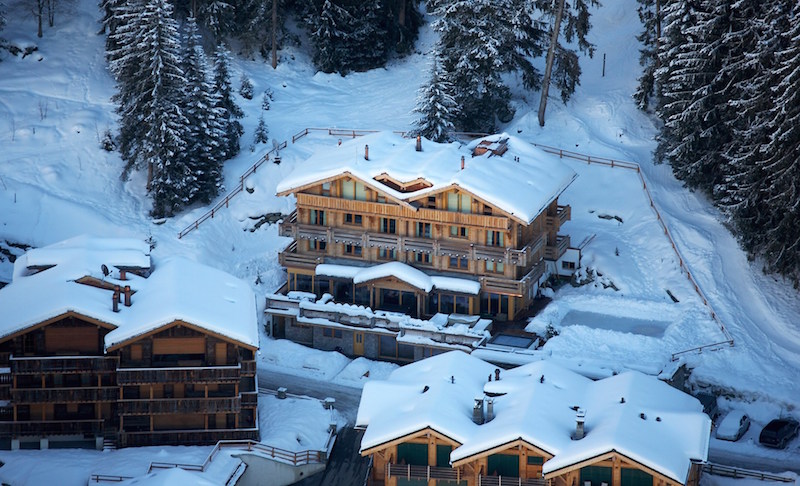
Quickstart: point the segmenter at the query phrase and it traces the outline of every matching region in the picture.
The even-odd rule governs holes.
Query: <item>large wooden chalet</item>
[[[28,252],[15,262],[13,281],[0,292],[0,383],[0,448],[46,448],[52,445],[88,447],[176,444],[208,444],[223,439],[258,439],[257,398],[255,354],[258,344],[254,294],[246,284],[221,271],[179,258],[168,259],[151,267],[148,244],[135,240],[80,237]]]
[[[275,337],[284,337],[324,349],[338,349],[348,354],[402,360],[418,359],[446,348],[468,349],[488,335],[477,317],[509,321],[525,311],[550,275],[571,275],[579,263],[579,251],[570,247],[570,237],[560,233],[562,225],[570,219],[570,206],[559,204],[558,197],[577,175],[557,159],[507,134],[489,137],[467,144],[439,144],[420,139],[408,139],[389,133],[378,133],[339,144],[308,159],[278,186],[278,196],[295,196],[297,209],[280,225],[280,234],[294,239],[278,258],[287,271],[287,283],[282,291],[268,297],[267,308]],[[447,325],[447,318],[429,326],[448,335],[448,341],[421,337],[404,343],[402,325],[375,325],[374,314],[361,315],[360,324],[351,318],[358,307],[425,320],[440,314],[464,316],[477,316],[464,326]],[[321,319],[322,309],[300,304],[320,298],[330,293],[329,319]]]
[[[545,360],[503,371],[473,356],[454,351],[398,368],[386,381],[371,381],[365,385],[355,426],[365,429],[360,448],[361,454],[373,458],[368,484],[375,486],[403,486],[459,484],[469,486],[697,486],[708,451],[711,423],[698,400],[657,379],[634,371],[594,381]]]

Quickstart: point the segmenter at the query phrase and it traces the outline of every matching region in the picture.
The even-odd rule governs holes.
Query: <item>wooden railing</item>
[[[480,486],[546,486],[546,480],[542,478],[530,478],[526,479],[510,476],[479,476],[477,485]]]
[[[257,364],[255,360],[246,360],[240,362],[242,376],[250,377],[256,375],[257,371]]]
[[[415,479],[419,480],[423,479],[427,481],[434,480],[461,481],[460,470],[449,467],[439,467],[423,465],[406,465],[387,463],[386,468],[386,477],[389,478],[395,477],[409,479]]]
[[[279,264],[283,267],[310,267],[312,268],[319,264],[324,262],[324,258],[322,256],[299,253],[297,251],[297,242],[293,241],[286,249],[279,254]]]
[[[721,465],[711,463],[703,464],[703,471],[710,474],[734,478],[753,478],[765,481],[773,481],[790,483],[794,483],[795,479],[791,477],[767,473],[759,471],[745,469]]]
[[[119,397],[119,387],[114,386],[112,387],[73,387],[51,388],[36,388],[32,389],[24,388],[12,388],[10,393],[11,399],[15,404],[45,403],[81,403],[104,402],[115,402]]]
[[[213,397],[191,398],[167,398],[145,399],[123,399],[118,401],[118,410],[120,414],[129,415],[140,415],[186,413],[235,413],[241,411],[241,396],[234,397]]]
[[[119,358],[115,356],[95,356],[55,357],[12,357],[10,359],[11,373],[16,374],[73,373],[84,373],[88,372],[97,373],[104,373],[115,372],[118,366]]]
[[[545,217],[545,223],[548,228],[557,230],[566,222],[570,220],[571,216],[571,207],[568,205],[559,205],[555,215],[549,215]]]
[[[241,407],[248,408],[257,407],[258,401],[258,392],[241,392]]]
[[[395,204],[356,200],[301,193],[297,193],[297,205],[300,206],[349,212],[355,212],[388,217],[411,219],[419,221],[452,225],[476,227],[503,231],[507,231],[510,226],[510,219],[506,217],[422,208],[415,209]]]
[[[177,368],[117,368],[117,381],[119,385],[128,385],[158,383],[236,383],[244,373],[241,366],[233,366]]]
[[[546,245],[545,248],[544,255],[545,259],[554,261],[561,257],[566,251],[569,246],[570,242],[570,237],[567,235],[558,235],[556,239],[556,243],[554,246]]]
[[[245,441],[258,439],[258,429],[224,429],[202,430],[198,429],[192,430],[166,430],[125,432],[120,434],[121,442],[127,447],[158,445],[204,445],[216,443],[224,438],[227,439]]]
[[[428,252],[432,257],[449,256],[457,256],[474,260],[490,260],[501,261],[508,265],[527,267],[530,259],[543,245],[544,240],[542,235],[521,249],[488,246],[450,239],[430,239],[374,232],[357,232],[352,229],[285,222],[280,224],[279,234],[297,239],[315,240],[336,243],[354,244],[363,247],[375,247],[405,251]],[[296,241],[284,250],[282,263],[295,261],[307,266],[313,266],[321,262],[325,255],[305,254],[296,254],[297,246]],[[294,252],[297,256],[290,256]]]
[[[12,421],[0,422],[0,436],[49,435],[99,434],[102,432],[104,420],[64,420],[42,421]]]
[[[287,142],[284,141],[264,154],[261,158],[239,177],[238,185],[232,190],[213,207],[199,218],[178,233],[179,239],[198,228],[200,224],[209,219],[213,219],[216,213],[222,209],[228,207],[231,199],[244,190],[244,180],[248,177],[256,172],[258,168],[266,162],[270,160],[270,155],[274,152],[281,150],[287,146]]]

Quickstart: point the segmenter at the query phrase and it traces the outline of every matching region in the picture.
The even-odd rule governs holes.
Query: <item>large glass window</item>
[[[428,466],[428,448],[427,444],[403,443],[397,445],[397,463],[400,464]]]
[[[504,233],[499,231],[487,230],[486,235],[486,244],[489,246],[504,246]]]
[[[301,291],[309,292],[313,291],[312,284],[312,275],[296,274],[296,284],[294,290]]]
[[[345,223],[348,224],[356,225],[361,226],[363,222],[363,216],[360,214],[349,213],[345,213]]]
[[[447,210],[453,212],[471,213],[471,197],[467,194],[462,193],[450,192],[447,196]]]
[[[455,313],[464,314],[469,314],[469,297],[465,296],[455,296]]]
[[[416,236],[423,238],[431,238],[431,225],[432,224],[428,223],[416,222]]]
[[[319,210],[310,210],[310,223],[316,225],[323,225],[323,226],[327,224],[327,220],[325,211]]]
[[[468,269],[469,263],[468,258],[456,257],[449,257],[449,268],[465,270]]]
[[[489,476],[500,476],[519,477],[519,456],[515,455],[497,454],[493,454],[488,457],[487,466],[487,472]]]
[[[362,201],[366,201],[366,189],[363,183],[352,180],[348,181],[342,181],[342,197],[345,199],[353,199]]]
[[[580,484],[585,485],[587,481],[591,483],[592,486],[600,486],[604,483],[608,485],[612,485],[612,467],[592,466],[582,467],[580,474]]]
[[[642,470],[629,468],[621,468],[621,486],[653,486],[653,476]]]
[[[467,227],[459,226],[450,226],[450,236],[458,238],[468,238],[469,232]]]
[[[393,336],[389,336],[381,335],[379,341],[379,356],[381,357],[395,359],[396,357],[396,346],[397,348],[396,338]]]
[[[485,263],[485,267],[487,272],[498,273],[504,273],[504,264],[503,262],[487,260]]]
[[[452,446],[448,445],[438,444],[436,446],[436,467],[450,467],[450,455],[452,451]]]

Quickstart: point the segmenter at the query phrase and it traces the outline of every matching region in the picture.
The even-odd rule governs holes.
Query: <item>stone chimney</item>
[[[490,397],[486,399],[487,412],[486,415],[486,422],[493,420],[494,416],[493,406],[494,400]]]
[[[365,160],[369,160],[369,149],[368,145],[365,145],[365,153],[364,158]]]
[[[462,171],[465,167],[465,158],[462,154],[461,161],[461,169]]]
[[[479,425],[484,424],[483,405],[483,396],[479,397],[476,397],[473,409],[473,422]]]
[[[124,288],[124,304],[127,308],[131,306],[131,290],[130,286],[126,285]]]
[[[575,433],[573,437],[574,440],[578,440],[582,439],[585,435],[584,425],[585,419],[585,410],[579,408],[576,412],[576,428]]]
[[[500,379],[500,370],[501,369],[497,368],[494,371],[495,377],[495,381],[499,381]]]
[[[416,140],[416,151],[421,153],[422,149],[421,135],[417,135]]]
[[[112,300],[112,306],[113,312],[119,312],[120,289],[120,287],[119,286],[115,286],[113,291]]]

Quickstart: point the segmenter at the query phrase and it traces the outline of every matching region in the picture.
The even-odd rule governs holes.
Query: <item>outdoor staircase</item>
[[[103,450],[106,451],[117,450],[118,446],[118,444],[116,436],[105,436],[103,442]]]

